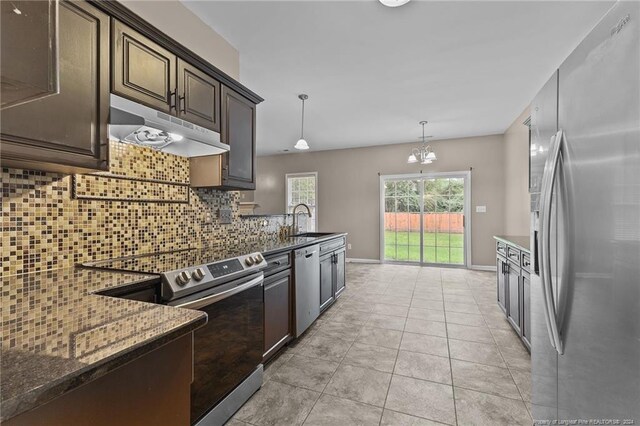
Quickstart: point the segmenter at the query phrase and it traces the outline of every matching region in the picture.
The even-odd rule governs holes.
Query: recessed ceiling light
[[[411,0],[379,0],[382,4],[388,7],[396,7],[401,6],[409,2]]]

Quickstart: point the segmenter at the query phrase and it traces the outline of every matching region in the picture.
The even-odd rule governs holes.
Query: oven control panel
[[[213,287],[225,282],[236,277],[252,271],[257,271],[266,267],[267,263],[262,255],[256,252],[243,256],[202,265],[198,265],[179,270],[169,272],[162,274],[163,281],[162,286],[162,298],[166,301],[171,300]]]

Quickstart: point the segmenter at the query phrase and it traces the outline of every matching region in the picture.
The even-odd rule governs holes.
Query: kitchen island
[[[499,306],[504,312],[509,323],[520,338],[526,348],[530,351],[531,345],[531,326],[530,279],[531,269],[530,238],[526,236],[494,236],[496,241],[497,291],[497,301]]]
[[[118,410],[119,419],[128,412],[134,416],[131,421],[144,419],[155,424],[179,424],[189,419],[189,387],[191,383],[191,346],[192,332],[207,322],[207,315],[200,311],[149,303],[160,283],[159,275],[117,272],[85,267],[77,267],[3,278],[2,317],[2,424],[13,425],[27,424],[54,414],[53,421],[77,421],[102,415],[90,398],[105,398],[100,389],[116,399],[107,401],[113,411],[118,404],[125,403]],[[211,248],[223,257],[236,253],[261,252],[265,258],[265,361],[293,339],[294,288],[291,257],[293,250],[316,244],[323,250],[322,254],[334,264],[335,253],[341,250],[343,271],[346,233],[325,233],[300,235],[286,238],[269,237],[232,246]],[[174,389],[164,397],[181,395],[184,410],[163,403],[163,387]],[[345,286],[342,278],[342,288],[330,287],[329,294],[334,301]],[[182,365],[182,370],[167,368],[167,362]],[[131,384],[126,379],[137,372],[140,376]],[[70,404],[80,410],[68,410]],[[157,369],[149,372],[151,364]],[[111,418],[103,416],[105,423]]]
[[[116,298],[94,294],[100,291],[142,286],[159,280],[157,276],[92,270],[81,268],[70,268],[46,272],[6,277],[2,279],[2,307],[1,419],[3,424],[11,425],[30,424],[34,422],[63,424],[68,420],[81,422],[92,418],[91,424],[105,424],[114,419],[108,415],[99,418],[102,409],[117,412],[119,419],[130,421],[143,418],[157,424],[178,424],[185,416],[188,422],[188,398],[191,379],[190,356],[191,332],[207,322],[206,314],[196,311]],[[162,389],[168,385],[179,387],[172,392],[179,395],[182,385],[187,406],[168,405],[172,393]],[[188,361],[187,368],[165,369],[161,375],[149,368],[180,359]],[[101,398],[105,404],[81,404],[90,395]],[[67,410],[74,402],[77,410]],[[154,400],[154,405],[140,405]]]

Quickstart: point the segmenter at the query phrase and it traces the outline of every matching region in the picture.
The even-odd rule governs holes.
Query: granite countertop
[[[173,252],[159,253],[149,253],[136,256],[86,263],[82,266],[112,270],[154,273],[160,271],[172,271],[184,268],[187,265],[202,265],[252,253],[259,252],[266,256],[280,252],[289,251],[302,247],[320,243],[348,235],[345,233],[330,233],[326,235],[311,237],[302,236],[281,238],[271,236],[267,238],[238,244],[203,248],[194,247]]]
[[[511,236],[497,235],[493,237],[497,240],[499,240],[511,245],[515,246],[521,250],[526,251],[528,254],[530,251],[530,236]]]
[[[158,276],[74,268],[57,270],[2,278],[2,299],[0,307],[2,342],[2,358],[0,367],[1,421],[5,421],[42,404],[108,372],[206,323],[206,315],[202,312],[98,295],[93,293],[119,287],[126,287],[158,279]]]
[[[250,244],[247,245],[247,248],[252,248],[249,252],[254,251],[259,251],[264,255],[268,255],[284,251],[292,250],[306,246],[319,243],[343,236],[347,236],[347,233],[330,233],[326,235],[315,237],[288,237],[284,239],[275,238],[265,241],[261,241]]]

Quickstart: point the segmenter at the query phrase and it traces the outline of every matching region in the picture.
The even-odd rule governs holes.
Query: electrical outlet
[[[232,212],[231,208],[220,208],[219,211],[219,220],[221,224],[231,224],[232,222]]]
[[[487,209],[486,206],[482,205],[478,205],[480,206],[476,206],[476,213],[486,213]]]
[[[347,249],[350,250],[352,249],[352,245],[351,244],[347,244]]]
[[[213,220],[212,216],[211,211],[207,210],[205,212],[204,220],[204,224],[207,225],[213,224]]]

